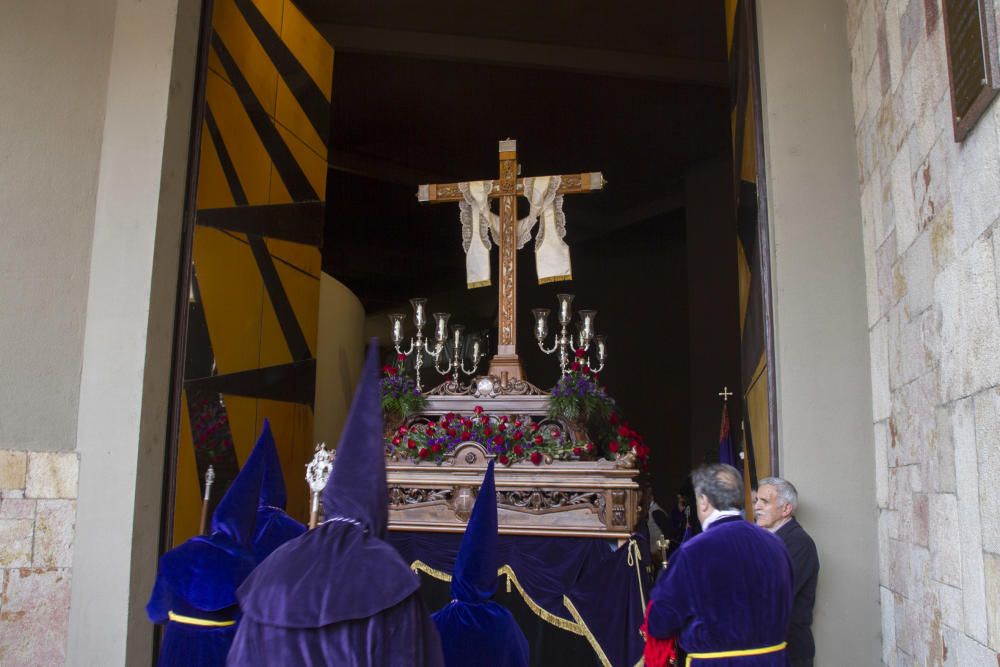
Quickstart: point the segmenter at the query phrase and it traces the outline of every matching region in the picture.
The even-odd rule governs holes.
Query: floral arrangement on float
[[[619,459],[632,456],[646,469],[650,450],[643,438],[619,413],[614,400],[609,396],[605,387],[600,383],[598,373],[586,362],[587,351],[579,347],[575,352],[573,362],[569,364],[567,373],[563,375],[552,389],[549,404],[549,418],[557,420],[562,420],[578,431],[589,435],[599,456],[610,459]]]
[[[550,392],[548,418],[489,413],[479,404],[468,417],[449,412],[437,419],[418,419],[407,425],[403,423],[406,418],[420,413],[427,402],[413,380],[403,374],[404,355],[399,354],[394,364],[383,367],[382,390],[382,406],[386,416],[386,450],[392,458],[439,464],[463,442],[476,442],[496,458],[498,464],[508,466],[522,461],[538,465],[558,460],[562,461],[603,459],[636,462],[646,469],[649,450],[642,437],[618,414],[614,401],[600,383],[598,376],[585,362],[574,361]],[[584,358],[584,349],[576,352],[577,360]]]
[[[392,430],[405,419],[423,410],[426,405],[426,399],[416,384],[415,380],[404,374],[405,355],[398,353],[394,363],[382,366],[383,376],[380,381],[381,399],[381,406],[387,429]]]

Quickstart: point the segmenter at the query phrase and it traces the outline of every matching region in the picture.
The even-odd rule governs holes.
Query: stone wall
[[[78,476],[78,461],[76,453],[51,453],[12,451],[0,451],[0,639],[0,663],[6,667],[63,664],[65,660],[68,628],[72,555]]]
[[[850,0],[847,4],[866,265],[868,316],[870,332],[879,536],[883,663],[887,665],[995,665],[1000,644],[1000,338],[998,287],[1000,255],[1000,104],[993,104],[962,144],[954,141],[940,0]]]

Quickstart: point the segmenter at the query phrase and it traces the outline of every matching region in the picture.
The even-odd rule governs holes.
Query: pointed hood
[[[253,541],[256,519],[256,514],[265,464],[265,448],[256,446],[218,504],[211,519],[211,531],[213,538],[217,532],[229,539],[234,544],[250,550]]]
[[[359,383],[336,453],[332,472],[322,495],[324,518],[343,517],[359,521],[373,536],[382,537],[386,532],[388,521],[388,489],[386,480],[383,423],[379,384],[379,353],[377,341],[373,339],[370,343]]]
[[[269,420],[265,418],[262,431],[258,439],[256,447],[263,449],[264,461],[264,471],[261,485],[259,505],[272,507],[284,510],[286,508],[287,498],[283,475],[275,441],[270,427]]]
[[[368,618],[399,603],[419,590],[419,579],[393,547],[382,539],[388,524],[388,496],[379,385],[378,343],[373,340],[335,458],[332,472],[322,495],[324,520],[315,528],[284,544],[258,566],[238,590],[243,615],[259,623],[287,628],[319,628],[343,621]]]
[[[491,459],[464,534],[456,561],[451,586],[452,598],[462,602],[486,602],[494,595],[497,583],[497,559],[498,525],[495,484],[494,479],[494,463]]]

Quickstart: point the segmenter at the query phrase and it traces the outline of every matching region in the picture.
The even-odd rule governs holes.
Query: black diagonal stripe
[[[234,0],[237,6],[248,24],[302,109],[311,124],[326,146],[328,138],[330,105],[319,87],[251,0]]]
[[[196,224],[228,231],[299,243],[322,248],[323,241],[324,209],[323,201],[252,206],[241,206],[198,210],[196,214]]]
[[[262,237],[250,235],[248,241],[273,307],[293,360],[300,361],[311,358],[311,354],[306,340],[279,277],[273,260]]]
[[[248,242],[293,360],[297,361],[310,358],[311,354],[306,340],[281,282],[272,258],[261,236],[247,234]],[[235,202],[241,206],[247,205],[247,198],[223,139],[210,109],[206,107],[206,118],[208,129]]]
[[[307,360],[220,375],[185,380],[185,388],[189,393],[234,395],[262,399],[282,401],[312,406],[314,400],[316,363],[314,358]]]
[[[226,147],[210,106],[206,103],[205,119],[207,127],[218,157],[232,196],[237,206],[244,206],[248,205],[248,199],[240,181],[234,165]]]
[[[258,99],[217,32],[213,31],[212,44],[248,116],[291,196],[294,201],[310,201],[320,199],[297,162],[294,156]]]

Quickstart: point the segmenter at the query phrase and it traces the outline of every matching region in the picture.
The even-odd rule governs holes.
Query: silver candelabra
[[[560,331],[556,333],[552,348],[546,348],[545,340],[548,336],[548,321],[550,310],[545,308],[537,308],[532,310],[535,320],[534,333],[540,349],[546,354],[558,353],[561,374],[565,375],[569,372],[572,361],[570,354],[579,348],[585,351],[584,355],[579,362],[592,372],[597,373],[604,369],[607,354],[606,337],[595,333],[596,310],[580,310],[576,335],[569,333],[569,327],[572,323],[572,302],[575,296],[568,294],[557,294]],[[591,363],[590,354],[592,347],[596,354],[596,365]]]
[[[467,340],[464,325],[454,325],[451,329],[452,354],[450,360],[446,358],[447,364],[442,368],[439,363],[442,356],[446,356],[445,352],[449,342],[448,324],[451,313],[434,313],[435,325],[433,348],[423,332],[426,322],[426,312],[427,298],[414,298],[410,301],[413,311],[413,321],[416,327],[416,335],[410,339],[409,348],[404,351],[401,346],[403,341],[403,326],[406,315],[399,313],[392,313],[388,315],[391,325],[391,336],[396,352],[407,357],[413,356],[417,391],[422,391],[421,374],[425,355],[433,360],[433,367],[441,375],[464,373],[470,376],[475,373],[482,358],[481,343],[478,335],[470,335]],[[463,354],[465,344],[471,344],[472,368],[467,370]]]

